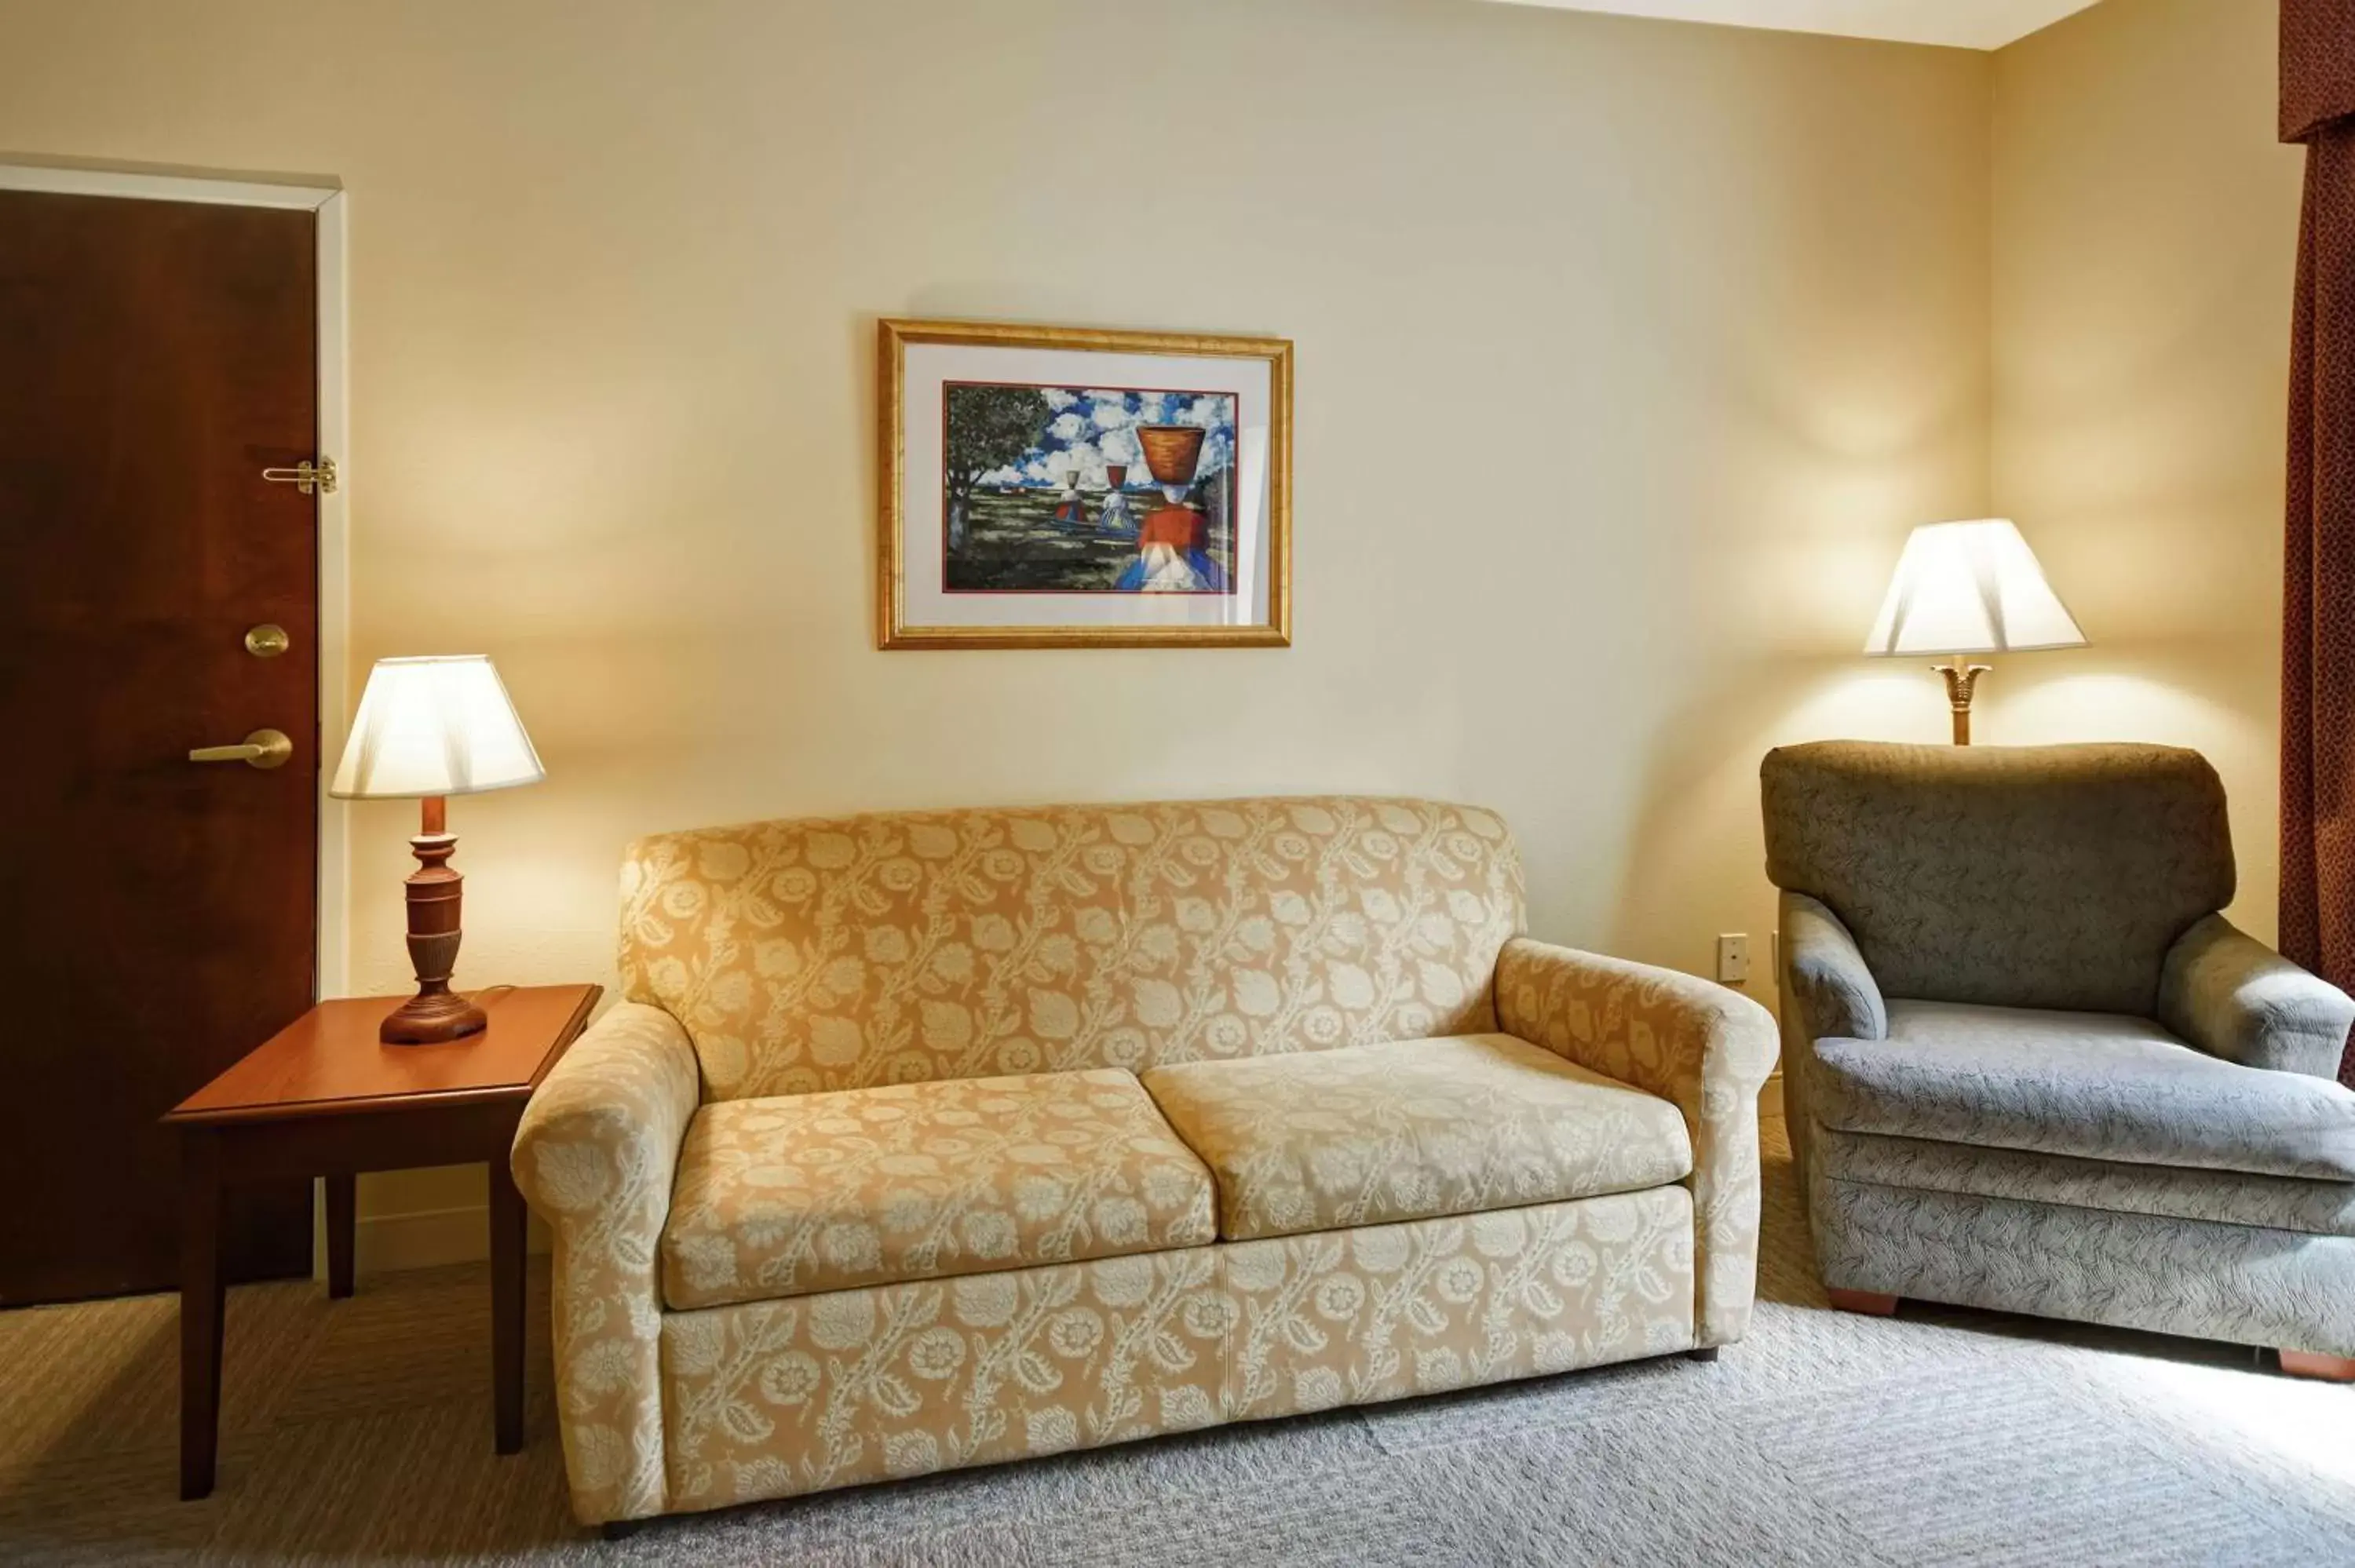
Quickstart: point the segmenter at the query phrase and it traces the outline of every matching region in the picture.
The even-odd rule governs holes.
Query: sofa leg
[[[2322,1353],[2283,1349],[2278,1351],[2280,1369],[2288,1375],[2331,1382],[2355,1383],[2355,1358],[2342,1357]]]
[[[1900,1298],[1892,1294],[1829,1287],[1828,1293],[1831,1307],[1838,1310],[1859,1314],[1883,1317],[1894,1315]]]
[[[616,1542],[625,1540],[635,1535],[645,1529],[649,1521],[644,1519],[608,1520],[599,1527],[601,1535],[606,1542]]]
[[[1711,1346],[1690,1349],[1684,1353],[1689,1360],[1704,1363],[1714,1362],[1719,1360],[1720,1347]]]

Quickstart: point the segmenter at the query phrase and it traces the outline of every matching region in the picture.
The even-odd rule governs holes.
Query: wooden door
[[[317,501],[260,473],[316,455],[314,217],[307,211],[0,191],[0,731],[8,755],[0,773],[0,1305],[167,1287],[176,1279],[176,1149],[155,1118],[310,1005],[314,991],[318,790]],[[303,1273],[310,1266],[308,1183],[241,1193],[229,1223],[231,1278]],[[235,743],[265,727],[292,738],[292,758],[274,769],[188,760],[191,748]],[[282,627],[289,649],[274,658],[248,651],[249,629]]]

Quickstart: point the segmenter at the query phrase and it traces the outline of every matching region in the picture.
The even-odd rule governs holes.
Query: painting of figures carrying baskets
[[[879,324],[878,645],[886,649],[1188,647],[1283,647],[1290,643],[1292,344],[1286,339],[970,322],[883,319]]]
[[[1238,398],[1231,392],[1039,386],[999,383],[953,383],[943,387],[943,586],[948,593],[1232,593],[1234,582],[1234,463]]]

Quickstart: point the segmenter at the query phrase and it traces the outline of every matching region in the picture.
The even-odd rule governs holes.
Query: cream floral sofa
[[[534,1096],[512,1154],[518,1184],[554,1230],[554,1340],[562,1441],[574,1507],[583,1521],[609,1524],[1191,1429],[1722,1345],[1742,1335],[1753,1303],[1759,1196],[1755,1099],[1775,1052],[1775,1024],[1757,1004],[1700,979],[1528,940],[1518,856],[1501,821],[1476,809],[1416,800],[1328,798],[868,816],[664,834],[632,846],[623,872],[622,1002],[595,1022]]]

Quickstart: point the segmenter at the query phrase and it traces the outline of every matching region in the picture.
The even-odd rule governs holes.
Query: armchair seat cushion
[[[676,1310],[1203,1245],[1215,1239],[1209,1174],[1170,1129],[1130,1073],[1105,1069],[932,1082],[705,1105],[694,1117],[680,1152],[672,1207],[660,1244],[664,1300]]]
[[[2335,1181],[2355,1181],[2355,1093],[2320,1078],[2239,1065],[2202,1054],[2147,1019],[2117,1014],[2037,1011],[1891,999],[1887,1038],[1876,1041],[1834,1038],[1813,1042],[1806,1095],[1814,1119],[1835,1130],[2140,1164],[2187,1167]]]
[[[1691,1172],[1694,1157],[1683,1117],[1676,1106],[1511,1035],[1489,1033],[1167,1066],[1148,1072],[1142,1081],[1172,1125],[1214,1172],[1220,1197],[1220,1234],[1231,1241],[1435,1217],[1636,1191],[1678,1181]]]
[[[2355,1182],[2317,1181],[2200,1168],[2093,1160],[2022,1150],[1826,1130],[1816,1143],[1817,1168],[1830,1180],[1913,1192],[1932,1192],[2320,1235],[2355,1237]]]

